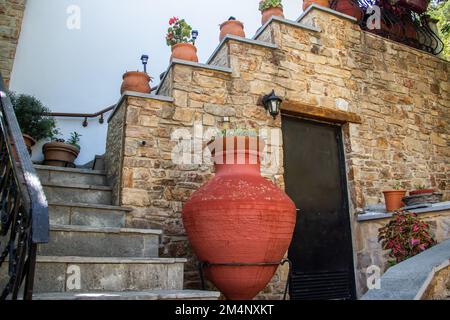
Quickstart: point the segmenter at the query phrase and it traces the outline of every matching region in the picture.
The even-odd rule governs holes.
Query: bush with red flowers
[[[174,17],[169,20],[169,25],[168,31],[166,36],[167,46],[173,46],[180,43],[192,43],[195,41],[191,37],[192,28],[184,19],[180,19],[176,17]]]
[[[384,250],[390,250],[389,256],[392,260],[389,261],[391,265],[399,263],[420,253],[430,248],[436,244],[436,241],[432,237],[429,224],[420,220],[415,213],[401,211],[394,214],[394,218],[384,227],[379,229],[379,240],[381,243]]]

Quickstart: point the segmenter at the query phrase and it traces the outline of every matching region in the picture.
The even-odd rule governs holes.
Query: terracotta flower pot
[[[36,144],[36,140],[34,138],[27,134],[23,134],[23,138],[29,154],[31,157],[32,153],[32,147]],[[16,148],[14,143],[11,143],[13,158],[17,161],[18,161],[18,157]]]
[[[172,47],[172,53],[171,60],[173,59],[177,59],[195,62],[198,62],[197,49],[193,44],[189,43],[180,43],[173,46]]]
[[[217,139],[209,144],[215,162],[216,174],[214,178],[195,192],[183,208],[183,221],[191,246],[200,261],[211,263],[203,269],[205,275],[229,300],[251,300],[269,283],[291,242],[296,220],[296,209],[294,204],[286,194],[269,181],[261,177],[259,156],[264,143],[255,137],[228,137]],[[255,265],[262,263],[272,263],[272,265]],[[236,265],[223,265],[232,263]]]
[[[386,209],[388,212],[392,212],[401,209],[404,205],[403,201],[401,200],[405,197],[406,193],[406,190],[392,190],[388,191],[383,191],[385,199]]]
[[[245,38],[244,25],[242,22],[235,20],[228,20],[220,25],[220,41],[224,40],[222,39],[227,35],[233,35]]]
[[[283,18],[284,18],[284,15],[283,8],[279,7],[272,7],[267,9],[266,8],[263,12],[262,10],[262,19],[261,21],[263,26],[272,16],[277,16]]]
[[[333,9],[337,11],[348,15],[354,17],[359,21],[362,19],[363,14],[361,10],[357,4],[354,1],[350,0],[339,0]]]
[[[425,194],[431,194],[435,192],[435,190],[433,189],[419,189],[421,190],[417,190],[411,191],[409,192],[410,196],[420,195]]]
[[[329,1],[327,0],[303,0],[303,10],[306,10],[310,5],[315,4],[316,4],[323,7],[329,7]]]
[[[133,71],[129,71],[131,72],[126,72],[123,76],[123,80],[120,91],[122,95],[126,91],[132,91],[144,93],[151,93],[151,88],[149,84],[151,77],[147,74],[143,72]]]
[[[72,166],[80,151],[79,148],[72,145],[61,142],[54,141],[47,143],[43,146],[44,160],[45,165],[64,167],[68,165]]]

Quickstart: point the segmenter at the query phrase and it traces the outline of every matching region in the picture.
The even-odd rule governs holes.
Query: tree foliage
[[[438,28],[440,33],[439,35],[445,46],[443,54],[449,61],[450,59],[450,0],[440,0],[431,2],[427,13],[433,18],[439,20],[438,24]]]

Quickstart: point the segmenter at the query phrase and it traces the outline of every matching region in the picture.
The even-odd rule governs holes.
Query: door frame
[[[348,124],[348,123],[337,122],[330,119],[329,121],[321,120],[297,114],[291,111],[287,112],[281,109],[280,117],[282,123],[284,117],[290,117],[305,121],[336,127],[338,134],[338,154],[340,163],[339,168],[342,179],[341,180],[341,187],[343,191],[343,195],[342,199],[344,207],[343,209],[347,212],[349,220],[348,219],[350,234],[350,239],[352,254],[352,263],[353,267],[352,271],[351,292],[356,301],[358,298],[358,288],[357,290],[358,280],[356,277],[357,271],[357,255],[355,249],[357,247],[356,240],[356,235],[354,221],[353,217],[351,213],[352,212],[351,207],[354,207],[351,200],[350,196],[347,171],[348,173],[347,159],[345,151],[344,130],[344,126]],[[283,154],[283,168],[285,167],[285,157]],[[285,152],[285,144],[283,139],[283,153]],[[284,178],[284,172],[283,174],[283,180]],[[281,130],[283,130],[281,125]]]

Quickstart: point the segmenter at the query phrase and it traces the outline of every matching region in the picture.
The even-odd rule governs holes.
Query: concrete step
[[[65,202],[63,203],[49,203],[49,207],[50,223],[57,225],[74,225],[98,227],[110,227],[121,228],[125,227],[125,220],[127,212],[129,212],[133,209],[107,205],[76,203],[71,203]]]
[[[152,290],[148,291],[140,291],[118,292],[100,292],[78,293],[43,293],[33,295],[33,300],[217,300],[220,296],[220,292],[210,291],[188,290]]]
[[[182,290],[183,284],[183,269],[187,259],[147,258],[109,258],[87,257],[70,257],[38,256],[37,260],[34,287],[34,293],[79,292],[113,292],[159,290]],[[7,263],[4,263],[0,270],[0,287],[4,287],[6,281],[5,276],[7,272]]]
[[[101,257],[130,257],[147,258],[158,257],[159,243],[159,236],[163,233],[159,230],[135,229],[94,227],[66,225],[50,225],[50,239],[49,243],[38,246],[38,254],[45,256],[75,256],[88,257],[92,256]]]
[[[43,188],[49,202],[54,203],[79,203],[100,204],[109,205],[111,204],[112,188],[107,186],[86,185],[73,183],[69,184],[43,183]]]
[[[42,183],[70,184],[74,183],[78,184],[93,185],[106,185],[106,175],[104,171],[87,169],[73,168],[68,168],[49,166],[39,165],[35,165],[35,168],[39,176]]]

